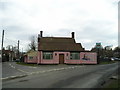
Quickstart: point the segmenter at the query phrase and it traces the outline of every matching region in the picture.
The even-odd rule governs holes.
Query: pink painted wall
[[[37,59],[38,58],[37,64],[40,64],[41,63],[41,59],[42,51],[38,51],[37,57],[38,55]]]
[[[97,54],[92,52],[81,52],[80,55],[80,60],[70,60],[70,52],[53,52],[53,59],[43,59],[43,55],[41,50],[39,53],[38,51],[38,59],[37,63],[40,64],[59,64],[59,56],[60,54],[64,54],[64,63],[69,64],[97,64]],[[84,58],[84,57],[85,54],[87,58],[90,58],[87,60],[82,59]]]
[[[80,56],[81,63],[90,64],[97,64],[97,53],[89,52],[82,52],[81,51]]]
[[[27,60],[27,56],[24,56],[24,61],[26,64]]]
[[[82,62],[80,60],[70,59],[70,53],[69,51],[68,59],[65,60],[65,63],[68,64],[80,64]]]
[[[37,56],[34,56],[33,59],[30,60],[28,56],[27,57],[26,63],[37,63],[38,61]]]
[[[71,59],[65,60],[66,65],[67,64],[97,64],[97,54],[92,52],[80,52],[80,60],[69,60]],[[88,59],[89,60],[85,60],[83,59],[84,57],[85,54],[86,56]],[[70,58],[70,55],[69,56]]]
[[[59,54],[64,54],[64,60],[68,59],[67,53],[68,54],[70,53],[68,52],[53,52],[53,59],[43,59],[43,55],[41,51],[41,58],[40,63],[43,64],[59,64]]]

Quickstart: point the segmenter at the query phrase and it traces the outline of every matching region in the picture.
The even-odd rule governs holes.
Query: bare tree
[[[30,40],[31,41],[29,45],[29,50],[33,50],[36,51],[37,49],[37,40],[36,36],[32,36],[31,35]]]

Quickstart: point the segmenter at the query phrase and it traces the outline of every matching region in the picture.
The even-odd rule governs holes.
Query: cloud
[[[87,49],[91,49],[94,44],[99,41],[101,41],[102,42],[104,46],[110,44],[115,45],[116,47],[117,43],[118,24],[118,19],[117,14],[118,16],[117,8],[117,4],[118,0],[68,0],[1,0],[0,3],[0,21],[2,29],[5,29],[5,31],[10,38],[12,40],[17,39],[15,40],[21,39],[21,42],[27,42],[28,44],[28,38],[32,35],[37,35],[41,29],[42,30],[44,31],[44,36],[54,36],[71,37],[71,32],[74,31],[75,33],[76,41],[80,43],[84,43],[82,45]],[[6,45],[11,44],[6,42]],[[24,45],[21,46],[24,47]]]

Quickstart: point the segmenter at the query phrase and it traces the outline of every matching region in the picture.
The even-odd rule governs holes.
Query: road
[[[29,66],[21,67],[21,64],[16,70],[17,70],[17,74],[15,73],[17,76],[18,72],[22,74],[26,74],[28,75],[25,77],[19,78],[8,80],[3,80],[2,87],[5,88],[96,88],[100,86],[100,85],[104,83],[104,80],[111,76],[113,73],[117,73],[118,69],[118,63],[113,63],[115,64],[99,65],[53,65],[41,66],[41,65],[35,68],[31,68],[31,70],[29,70],[30,68]],[[20,70],[25,68],[25,72],[21,72],[18,70],[17,69],[20,68]],[[11,65],[14,65],[15,67],[15,63]],[[33,72],[34,69],[34,74]],[[26,72],[27,70],[27,73]]]

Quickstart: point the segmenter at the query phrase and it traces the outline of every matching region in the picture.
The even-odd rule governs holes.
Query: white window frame
[[[53,59],[53,52],[43,52],[43,59],[45,59],[49,60]]]
[[[71,52],[70,55],[70,59],[73,60],[80,60],[80,53],[78,52]],[[77,55],[79,56],[76,56]]]

